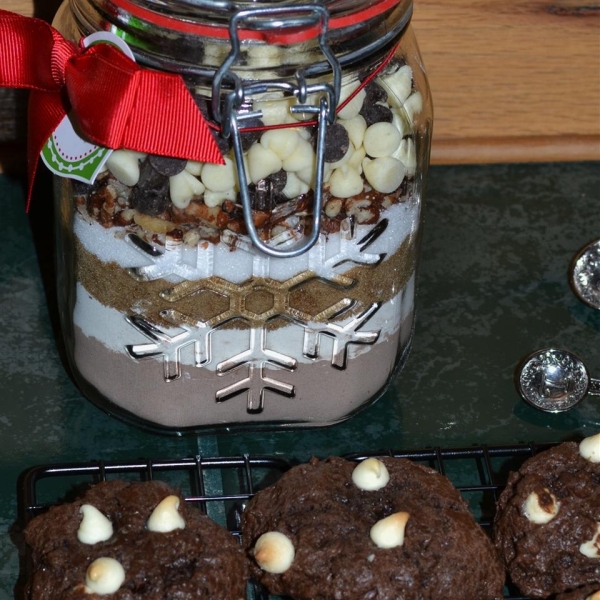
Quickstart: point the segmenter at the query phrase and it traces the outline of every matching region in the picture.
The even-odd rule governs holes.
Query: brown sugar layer
[[[286,314],[292,318],[321,322],[336,318],[347,318],[353,311],[347,311],[338,317],[342,309],[354,306],[357,313],[376,299],[381,302],[388,301],[399,293],[414,273],[416,258],[416,239],[409,237],[403,242],[395,253],[375,266],[356,266],[344,273],[345,285],[335,285],[325,282],[308,270],[282,282],[256,276],[241,284],[233,284],[214,276],[206,279],[175,284],[163,279],[141,282],[130,276],[126,270],[114,262],[104,263],[77,241],[77,278],[89,294],[102,304],[127,314],[131,313],[133,304],[137,312],[152,321],[164,325],[173,324],[163,318],[174,310],[187,317],[193,322],[200,320],[213,326],[231,318],[237,318],[235,328],[245,328],[260,326],[277,315]]]

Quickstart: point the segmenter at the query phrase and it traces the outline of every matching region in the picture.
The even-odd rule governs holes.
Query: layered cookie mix
[[[587,600],[590,595],[594,600],[600,586],[600,434],[584,439],[581,443],[566,442],[532,457],[516,472],[511,474],[506,488],[500,496],[494,526],[495,543],[503,558],[511,578],[522,593],[533,598],[548,598],[561,593],[560,599]]]
[[[167,598],[216,600],[245,600],[247,569],[243,555],[234,537],[195,508],[186,504],[176,491],[160,481],[137,483],[115,480],[94,485],[78,501],[53,507],[30,522],[25,531],[26,540],[32,551],[32,568],[26,597],[32,600],[68,600],[101,598],[125,600],[142,599],[163,600]]]
[[[413,600],[498,600],[502,598],[504,571],[494,548],[484,531],[477,525],[458,491],[448,479],[433,470],[404,459],[370,458],[358,464],[334,457],[323,461],[315,459],[291,469],[274,485],[258,493],[250,502],[243,515],[242,529],[244,544],[254,576],[274,594],[288,595],[297,600],[319,599],[324,600],[344,599]]]
[[[73,367],[90,398],[108,399],[112,406],[148,422],[174,428],[252,422],[326,424],[342,420],[382,391],[409,346],[413,325],[416,257],[419,229],[421,184],[417,182],[414,120],[424,101],[414,85],[411,68],[395,61],[371,81],[348,81],[342,88],[341,108],[326,137],[321,234],[314,248],[294,259],[270,257],[255,250],[247,236],[231,142],[217,134],[225,165],[201,164],[120,150],[114,152],[93,186],[60,180],[64,231],[74,230],[74,244],[64,243],[63,255],[75,257],[66,305],[72,326]],[[251,108],[262,111],[262,119],[249,123],[241,137],[252,205],[252,219],[262,240],[283,250],[307,238],[312,228],[316,158],[315,130],[291,112],[289,98],[256,99]],[[322,393],[336,390],[335,402]],[[201,109],[207,111],[207,102],[198,100]]]

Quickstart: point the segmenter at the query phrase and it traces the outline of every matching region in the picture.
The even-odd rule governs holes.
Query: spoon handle
[[[589,378],[589,384],[587,392],[590,395],[600,395],[600,379]]]

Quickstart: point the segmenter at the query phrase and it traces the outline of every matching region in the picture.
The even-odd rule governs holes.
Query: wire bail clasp
[[[260,251],[272,257],[289,258],[298,256],[309,250],[318,240],[321,228],[320,217],[323,204],[323,191],[325,143],[328,126],[334,122],[341,89],[341,66],[330,48],[326,38],[329,16],[327,9],[322,4],[302,4],[285,6],[239,10],[231,19],[229,28],[232,50],[214,76],[212,91],[212,104],[213,114],[220,125],[222,135],[232,139],[245,224],[252,243]],[[298,104],[290,108],[292,113],[312,115],[316,117],[318,125],[317,135],[314,201],[312,227],[311,233],[302,244],[291,249],[281,249],[267,244],[261,240],[253,221],[251,201],[244,162],[241,135],[244,121],[262,117],[262,111],[249,111],[242,108],[249,97],[276,89],[297,97]],[[295,72],[295,82],[280,80],[244,82],[230,69],[242,53],[238,31],[241,24],[263,31],[277,29],[319,27],[318,39],[320,48],[331,68],[333,76],[332,83],[307,84],[303,69]],[[226,94],[223,104],[221,90],[225,79],[234,89]],[[309,95],[319,94],[319,105],[308,104]]]

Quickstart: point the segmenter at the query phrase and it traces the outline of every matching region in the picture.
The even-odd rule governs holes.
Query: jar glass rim
[[[258,9],[276,9],[290,4],[278,1],[256,2],[248,0],[91,0],[91,4],[105,15],[112,16],[119,21],[139,20],[143,24],[188,35],[228,39],[229,35],[228,25],[232,16],[241,10]],[[412,0],[323,0],[319,2],[294,3],[301,7],[313,5],[324,6],[330,15],[328,29],[334,31],[350,30],[375,18],[381,18],[393,12],[397,21],[412,12]],[[240,39],[266,41],[263,35],[252,30],[240,31]],[[80,0],[71,0],[76,5]]]

